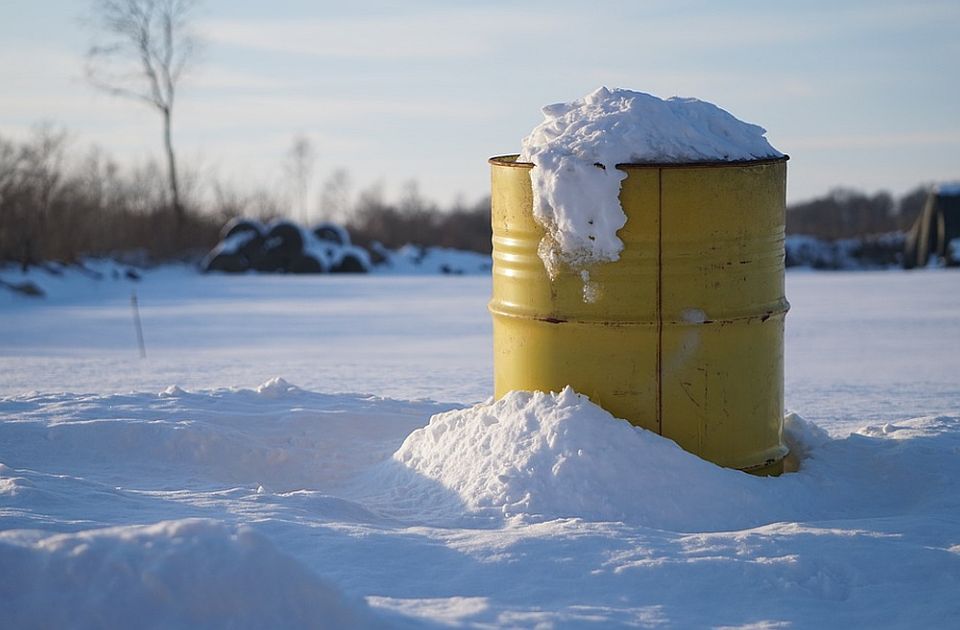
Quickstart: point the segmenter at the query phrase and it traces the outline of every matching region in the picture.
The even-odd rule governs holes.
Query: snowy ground
[[[775,479],[759,479],[703,463],[661,439],[625,426],[576,395],[516,397],[496,405],[446,413],[487,399],[492,388],[488,277],[199,276],[176,268],[149,272],[142,281],[36,276],[49,297],[39,300],[0,291],[0,605],[3,627],[170,627],[551,626],[950,627],[960,614],[960,272],[788,272],[787,405],[830,435],[792,415],[787,423],[792,442],[808,454],[801,471]],[[139,359],[129,303],[134,288],[140,301],[148,357]]]

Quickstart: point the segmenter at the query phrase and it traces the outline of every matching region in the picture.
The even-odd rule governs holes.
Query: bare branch
[[[90,48],[86,58],[86,77],[92,86],[108,94],[145,103],[161,112],[163,119],[163,138],[167,158],[172,204],[179,217],[181,213],[174,155],[171,136],[171,119],[178,81],[198,48],[196,38],[189,29],[190,14],[196,4],[196,0],[94,0],[94,19],[101,41]]]
[[[154,97],[150,95],[140,93],[133,90],[111,84],[107,82],[102,82],[96,78],[88,75],[88,81],[96,88],[110,95],[140,101],[151,106],[161,109],[162,105],[156,101]]]
[[[199,48],[198,41],[189,28],[190,15],[196,4],[196,0],[95,0],[95,22],[102,41],[91,48],[87,55],[87,78],[93,86],[111,95],[129,98],[146,103],[162,111],[172,109],[176,88],[180,79]]]

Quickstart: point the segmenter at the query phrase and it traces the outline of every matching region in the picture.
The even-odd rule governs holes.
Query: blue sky
[[[336,168],[347,168],[357,189],[381,180],[390,196],[414,178],[425,195],[446,205],[459,194],[469,201],[487,193],[489,155],[517,152],[521,138],[539,122],[541,105],[577,98],[602,85],[646,91],[661,96],[693,96],[716,103],[741,119],[764,126],[773,145],[789,154],[788,199],[797,201],[820,195],[837,185],[899,193],[921,183],[960,178],[960,2],[753,2],[661,1],[611,2],[338,2],[209,0],[196,12],[196,26],[207,42],[201,61],[183,83],[173,131],[184,164],[242,187],[282,185],[284,156],[296,134],[308,135],[317,149],[315,187]],[[160,156],[160,118],[143,106],[96,92],[82,80],[82,56],[92,37],[80,22],[88,3],[77,0],[0,0],[0,136],[23,137],[36,122],[49,121],[68,127],[78,147],[96,144],[125,163]]]

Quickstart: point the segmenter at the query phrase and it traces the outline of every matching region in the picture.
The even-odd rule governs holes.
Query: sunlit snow
[[[102,281],[73,272],[29,276],[48,293],[41,299],[0,292],[0,600],[4,627],[158,627],[660,627],[948,627],[960,612],[960,298],[956,271],[789,273],[786,361],[787,439],[800,458],[800,470],[776,479],[753,477],[700,461],[663,439],[618,420],[572,390],[487,400],[492,389],[488,277],[202,276],[184,268],[157,269],[133,283],[105,267]],[[134,289],[140,305],[148,358],[139,359],[129,301]]]

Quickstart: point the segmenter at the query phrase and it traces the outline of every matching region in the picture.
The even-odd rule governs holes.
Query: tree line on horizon
[[[217,243],[222,226],[231,218],[241,216],[266,222],[297,217],[303,224],[302,193],[294,180],[283,191],[258,188],[245,192],[202,172],[183,170],[180,179],[180,219],[176,222],[171,218],[169,192],[161,166],[153,162],[122,168],[101,150],[72,151],[67,132],[48,126],[38,127],[29,139],[17,142],[0,136],[0,262],[30,265],[53,260],[72,262],[86,256],[128,256],[134,252],[146,263],[199,257]],[[376,241],[391,249],[410,244],[455,248],[486,253],[491,252],[490,197],[444,207],[422,196],[415,182],[409,182],[396,199],[388,198],[381,183],[372,184],[355,194],[346,170],[333,172],[322,185],[317,200],[316,222],[333,220],[346,226],[357,244],[367,246]],[[807,234],[827,241],[908,230],[921,211],[930,186],[919,186],[898,198],[886,192],[870,194],[840,187],[821,197],[787,207],[787,234]]]
[[[376,241],[391,249],[411,244],[490,252],[489,197],[471,203],[457,201],[445,208],[421,195],[416,182],[407,182],[398,198],[389,200],[381,183],[375,183],[355,193],[345,170],[334,171],[323,185],[317,199],[318,213],[304,216],[300,182],[291,180],[280,190],[260,186],[244,191],[210,173],[180,168],[177,214],[171,214],[170,192],[162,166],[154,162],[123,168],[97,147],[83,151],[72,149],[67,132],[45,124],[36,128],[29,138],[19,141],[0,136],[0,264],[16,263],[26,267],[50,261],[74,262],[86,257],[119,257],[148,264],[165,261],[198,259],[218,242],[223,225],[235,217],[246,217],[267,223],[278,220],[298,220],[306,228],[323,221],[333,221],[346,226],[356,244],[367,247]]]

